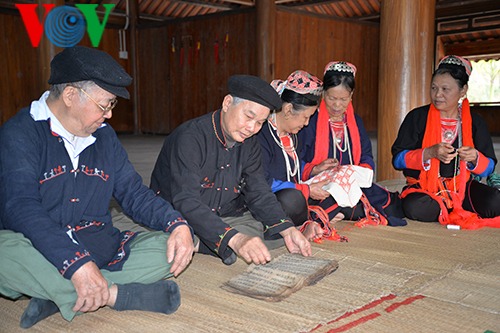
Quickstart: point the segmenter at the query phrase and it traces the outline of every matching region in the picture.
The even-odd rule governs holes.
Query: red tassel
[[[219,49],[218,35],[216,35],[216,40],[214,44],[215,60],[217,65],[219,62],[218,48]]]
[[[314,212],[321,222],[323,230],[323,234],[322,238],[313,241],[317,243],[321,243],[323,239],[334,240],[332,241],[348,242],[348,239],[346,237],[338,235],[336,228],[331,226],[329,222],[329,217],[327,213],[319,206],[309,206],[308,208],[310,212]],[[305,227],[312,221],[306,221],[301,229],[301,233]]]

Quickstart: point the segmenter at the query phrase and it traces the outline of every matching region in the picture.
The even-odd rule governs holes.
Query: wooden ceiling
[[[468,55],[477,54],[480,50],[500,58],[500,0],[436,0],[436,35],[447,49],[453,49],[456,54]],[[233,11],[253,7],[255,0],[139,0],[140,23],[164,21],[191,18],[197,16]],[[323,17],[346,20],[370,22],[376,24],[380,22],[380,9],[382,0],[276,0],[277,9]],[[124,21],[127,11],[127,2],[132,0],[88,0],[82,1],[66,0],[66,4],[83,3],[93,4],[112,3],[117,4],[112,14],[114,18],[113,22]],[[0,9],[14,9],[14,3],[36,3],[36,0],[23,0],[19,1],[0,0]]]

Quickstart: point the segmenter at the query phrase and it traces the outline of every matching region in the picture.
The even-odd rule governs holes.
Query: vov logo
[[[96,10],[98,4],[74,4],[78,9],[68,6],[61,6],[54,9],[55,4],[42,4],[46,11],[41,23],[36,12],[37,4],[15,4],[19,10],[31,41],[33,47],[38,47],[44,29],[49,40],[55,45],[61,47],[70,47],[79,43],[83,37],[86,29],[93,47],[98,47],[109,15],[115,4],[101,4],[106,10],[102,24],[99,20]]]

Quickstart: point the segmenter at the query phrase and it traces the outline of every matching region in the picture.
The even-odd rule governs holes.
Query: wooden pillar
[[[47,82],[50,77],[50,63],[55,55],[63,50],[63,48],[55,46],[49,39],[45,33],[43,33],[40,40],[39,45],[37,48],[38,72],[38,77],[39,97],[42,93],[50,88],[50,86]],[[39,22],[43,22],[45,11],[43,4],[55,4],[55,7],[64,6],[64,0],[38,0],[38,9]]]
[[[255,0],[256,16],[256,55],[257,75],[268,82],[272,81],[275,77],[274,73],[275,69],[275,47],[276,25],[276,15],[275,0]]]
[[[129,17],[130,47],[130,64],[132,81],[131,90],[131,97],[133,112],[133,134],[142,134],[141,121],[141,117],[139,108],[138,79],[138,69],[137,63],[138,59],[137,40],[137,26],[139,22],[139,4],[138,0],[129,0],[129,11],[130,19]]]
[[[379,75],[378,134],[378,148],[377,177],[378,181],[403,177],[402,172],[394,169],[392,165],[391,147],[397,136],[399,127],[407,113],[412,109],[430,102],[429,92],[434,60],[435,5],[437,0],[383,0],[381,4]]]

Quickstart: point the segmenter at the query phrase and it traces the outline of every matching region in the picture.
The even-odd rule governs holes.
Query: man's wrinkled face
[[[112,111],[103,111],[102,108],[107,109],[113,104],[116,99],[115,95],[97,86],[86,92],[90,97],[86,97],[84,93],[80,93],[78,88],[70,87],[75,90],[75,94],[78,96],[79,102],[74,104],[68,111],[68,115],[70,119],[68,131],[73,134],[78,136],[85,137],[89,136],[93,133],[108,119],[112,118]]]
[[[243,100],[235,106],[234,99],[231,95],[227,95],[224,99],[222,107],[222,126],[226,135],[229,135],[234,141],[241,142],[255,134],[258,133],[262,126],[268,118],[270,110],[269,108],[255,102],[247,100]]]

